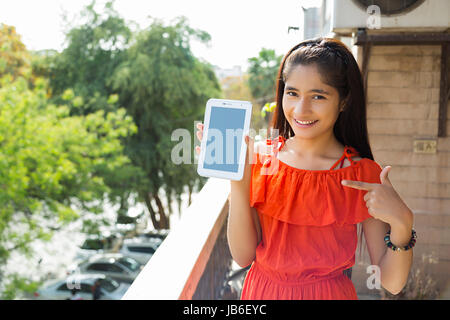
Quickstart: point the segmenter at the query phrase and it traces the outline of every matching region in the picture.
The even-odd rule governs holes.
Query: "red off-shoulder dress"
[[[354,180],[380,184],[379,176],[382,169],[375,161],[365,158],[355,162],[351,157],[359,154],[353,147],[345,146],[344,155],[328,170],[305,170],[290,166],[278,159],[276,155],[287,140],[279,135],[276,150],[267,156],[254,152],[252,169],[250,205],[257,210],[262,230],[262,239],[256,250],[256,256],[245,278],[241,299],[305,299],[309,300],[324,299],[357,299],[357,295],[352,281],[344,274],[344,270],[352,267],[355,262],[355,253],[357,245],[357,224],[370,217],[363,197],[367,191],[344,187],[340,180]],[[351,162],[350,166],[342,168],[345,158]],[[341,168],[335,168],[341,162]]]

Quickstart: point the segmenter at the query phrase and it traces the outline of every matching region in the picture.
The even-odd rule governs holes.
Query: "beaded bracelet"
[[[402,247],[398,247],[393,244],[392,243],[390,240],[390,230],[387,232],[385,238],[384,236],[384,240],[388,248],[390,248],[394,251],[406,251],[414,247],[417,237],[416,232],[413,228],[412,230],[412,236],[410,241],[406,246]]]

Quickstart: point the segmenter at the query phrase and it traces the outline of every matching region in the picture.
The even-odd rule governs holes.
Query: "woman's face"
[[[315,138],[332,133],[334,125],[339,115],[339,94],[336,89],[322,82],[319,72],[315,64],[309,65],[298,65],[293,68],[288,75],[285,85],[282,102],[284,114],[294,132],[296,137],[308,139]],[[304,121],[316,121],[312,124],[298,124],[295,120]]]

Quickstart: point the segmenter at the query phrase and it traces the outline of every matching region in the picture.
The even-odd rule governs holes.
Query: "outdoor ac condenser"
[[[388,29],[394,31],[399,31],[411,29],[424,29],[424,31],[442,31],[449,28],[450,4],[450,0],[325,0],[326,6],[331,5],[331,31],[337,34],[350,34],[360,28],[368,28],[368,18],[375,12],[368,9],[370,5],[377,5],[380,10],[380,28],[384,30]]]

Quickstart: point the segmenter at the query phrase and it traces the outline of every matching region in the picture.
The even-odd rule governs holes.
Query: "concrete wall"
[[[392,166],[389,177],[398,193],[414,213],[415,221],[414,225],[418,235],[417,243],[414,249],[414,267],[420,267],[435,280],[441,293],[441,298],[449,299],[450,281],[449,273],[450,267],[450,137],[437,138],[438,123],[441,47],[437,45],[397,45],[395,46],[372,46],[369,62],[367,112],[369,136],[375,161],[384,167],[388,165]],[[366,285],[368,275],[365,268],[370,262],[367,251],[363,260],[356,264],[353,273],[353,279],[359,295],[377,294],[376,290],[369,290]],[[414,153],[413,145],[415,139],[435,139],[437,143],[437,152],[433,154]],[[432,254],[438,259],[437,263],[427,264],[421,267],[423,255]],[[450,104],[447,104],[447,135],[450,136]],[[362,48],[357,54],[358,63],[362,62]]]

